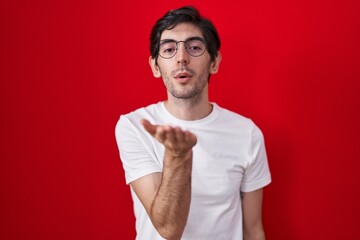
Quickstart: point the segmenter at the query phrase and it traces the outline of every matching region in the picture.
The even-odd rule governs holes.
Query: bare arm
[[[262,204],[263,192],[262,188],[252,192],[241,192],[242,204],[243,216],[243,220],[244,240],[265,240],[265,234],[263,229],[262,220]]]
[[[190,132],[181,130],[181,129],[168,126],[152,125],[147,120],[143,120],[142,123],[145,129],[165,147],[163,172],[151,174],[143,177],[131,183],[131,186],[144,206],[154,226],[162,237],[171,240],[180,239],[186,224],[190,206],[191,192],[192,153],[192,149],[196,142],[196,136]]]

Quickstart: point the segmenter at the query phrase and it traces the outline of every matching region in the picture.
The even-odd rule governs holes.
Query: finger
[[[142,118],[141,123],[146,131],[150,133],[153,137],[155,135],[157,127],[157,125],[155,125],[151,124],[148,120],[144,119],[143,120]]]
[[[154,135],[153,135],[155,139],[157,139],[160,143],[164,143],[166,139],[166,133],[167,135],[165,128],[165,126],[157,126],[156,129],[156,131]]]
[[[185,140],[191,143],[193,147],[195,144],[196,146],[197,140],[197,139],[196,135],[190,132],[191,131],[186,131],[185,134]]]
[[[174,137],[176,140],[176,142],[181,143],[183,143],[185,140],[185,133],[181,128],[177,127],[175,128],[174,129]]]
[[[164,128],[166,135],[166,143],[168,147],[172,147],[172,148],[177,144],[177,140],[175,134],[175,129],[173,127],[169,126],[165,126]]]

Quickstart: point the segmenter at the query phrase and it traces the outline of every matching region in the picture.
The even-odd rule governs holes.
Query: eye
[[[194,56],[196,56],[200,55],[204,52],[205,48],[205,43],[202,41],[195,39],[196,40],[191,40],[188,42],[187,43],[187,49],[190,54]]]
[[[163,48],[162,52],[165,54],[171,54],[177,49],[173,47],[166,47],[168,48]]]
[[[165,41],[161,43],[160,44],[159,54],[164,57],[167,58],[169,58],[173,56],[176,52],[176,42],[170,41]]]
[[[189,48],[196,51],[201,50],[202,50],[201,46],[195,46],[197,45],[193,46],[190,46]]]

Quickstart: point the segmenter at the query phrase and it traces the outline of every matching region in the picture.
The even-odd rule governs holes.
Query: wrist
[[[188,172],[191,173],[192,167],[192,160],[193,154],[191,149],[190,151],[182,153],[183,154],[173,154],[173,153],[169,151],[165,151],[164,156],[164,172],[180,172],[183,174]]]

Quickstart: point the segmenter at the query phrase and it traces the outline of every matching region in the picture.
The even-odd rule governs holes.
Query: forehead
[[[199,28],[194,25],[190,23],[182,23],[180,24],[179,24],[174,28],[170,30],[165,30],[162,32],[160,40],[167,39],[172,39],[178,41],[183,41],[189,38],[194,37],[199,37],[203,38],[203,35]]]

